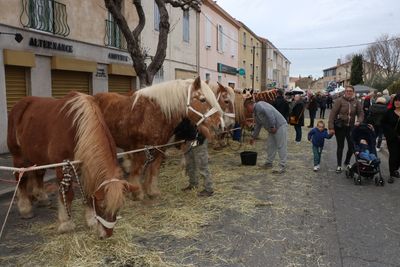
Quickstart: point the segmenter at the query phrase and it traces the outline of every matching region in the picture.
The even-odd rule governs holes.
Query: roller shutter
[[[194,79],[199,75],[196,72],[188,71],[187,70],[175,69],[175,79]]]
[[[52,70],[52,96],[56,98],[60,98],[66,95],[71,91],[76,91],[81,92],[86,94],[90,94],[91,77],[91,73],[85,72],[70,71],[60,70]]]
[[[10,66],[6,65],[5,68],[6,93],[7,103],[7,111],[10,111],[14,104],[22,98],[27,96],[26,70],[26,68],[17,66]]]
[[[128,93],[129,91],[133,89],[132,86],[132,77],[130,76],[116,75],[108,75],[108,91],[110,92],[114,92],[124,94]]]

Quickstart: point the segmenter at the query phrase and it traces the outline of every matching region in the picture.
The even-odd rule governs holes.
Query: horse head
[[[244,99],[252,98],[254,93],[254,90],[249,88],[244,88],[242,92],[242,95]]]
[[[99,185],[96,190],[91,197],[92,204],[94,213],[94,223],[97,227],[97,231],[100,238],[110,237],[113,233],[113,229],[115,225],[117,218],[117,214],[123,205],[125,201],[125,193],[132,192],[136,192],[140,187],[131,184],[126,181],[118,179],[109,179],[111,180],[106,180]]]
[[[235,123],[235,92],[231,87],[222,85],[218,81],[216,87],[212,87],[212,89],[216,95],[219,104],[223,112],[223,117],[226,129],[229,129],[233,127]]]
[[[222,111],[213,92],[209,86],[204,82],[200,80],[198,76],[188,88],[187,112],[187,116],[192,123],[198,127],[199,132],[201,132],[207,139],[212,140],[221,133],[224,126],[224,122],[222,118]]]

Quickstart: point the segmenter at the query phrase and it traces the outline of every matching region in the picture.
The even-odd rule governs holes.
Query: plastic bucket
[[[241,161],[242,165],[248,165],[252,166],[256,165],[257,159],[257,152],[251,151],[244,151],[240,153]]]

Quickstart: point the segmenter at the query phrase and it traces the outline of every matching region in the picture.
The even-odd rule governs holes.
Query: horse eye
[[[202,103],[206,102],[206,99],[204,98],[200,98],[200,100]]]

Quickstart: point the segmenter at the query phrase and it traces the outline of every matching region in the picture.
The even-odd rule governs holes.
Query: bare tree
[[[386,79],[391,80],[396,76],[397,76],[400,70],[400,36],[388,37],[390,36],[386,34],[377,39],[376,43],[368,46],[364,53],[364,58],[372,64],[373,71],[375,75],[380,71]]]
[[[147,57],[147,53],[143,48],[140,42],[140,35],[144,28],[146,21],[146,17],[140,0],[133,0],[133,3],[136,9],[138,15],[139,21],[138,25],[132,30],[129,27],[125,17],[122,11],[122,6],[123,0],[104,0],[106,6],[126,39],[127,45],[127,49],[132,58],[134,68],[139,78],[140,86],[144,87],[152,84],[154,76],[161,67],[166,57],[166,52],[168,36],[170,30],[169,15],[166,7],[167,3],[176,8],[181,8],[183,11],[192,8],[199,12],[200,12],[201,0],[154,0],[158,8],[160,16],[159,29],[159,34],[157,48],[154,57],[151,58],[151,62],[147,65],[145,61]]]

